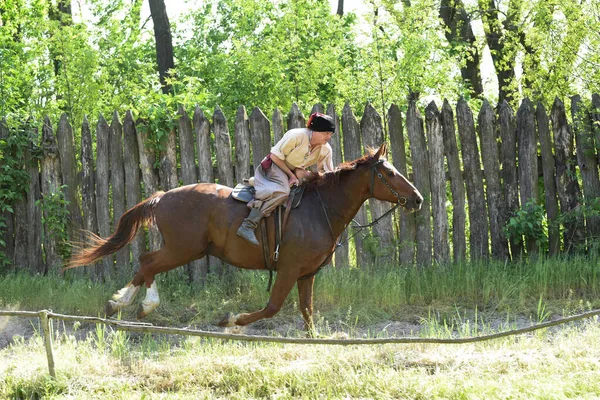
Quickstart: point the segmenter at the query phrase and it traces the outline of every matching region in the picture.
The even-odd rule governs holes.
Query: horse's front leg
[[[314,326],[313,317],[313,289],[314,281],[315,277],[314,276],[304,279],[298,279],[297,283],[299,298],[299,304],[300,308],[305,324],[305,329],[307,332],[308,336],[312,337],[316,336],[316,331]]]
[[[297,271],[282,270],[277,272],[277,276],[273,287],[269,301],[266,307],[259,311],[251,313],[234,314],[228,313],[218,324],[219,326],[224,327],[238,325],[243,326],[264,318],[272,318],[281,308],[297,279]]]

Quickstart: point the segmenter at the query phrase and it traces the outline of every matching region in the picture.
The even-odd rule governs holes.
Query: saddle
[[[235,186],[232,193],[232,197],[237,200],[242,202],[247,203],[254,200],[255,193],[256,191],[253,185],[251,185],[252,180],[244,179],[244,183],[240,183]],[[290,190],[290,198],[292,198],[292,209],[296,208],[300,205],[303,195],[305,187],[301,185],[299,186],[293,186]],[[285,204],[279,207],[287,208],[287,205]]]
[[[286,224],[289,212],[300,205],[304,192],[305,186],[295,186],[290,189],[288,201],[282,205],[276,208],[271,216],[261,220],[260,227],[265,265],[269,273],[269,281],[267,291],[269,291],[272,284],[273,273],[276,269],[276,264],[279,257],[279,250],[282,238],[282,232]],[[237,200],[246,203],[254,200],[256,190],[252,184],[254,179],[244,179],[244,183],[236,185],[232,193],[232,197]],[[273,244],[270,247],[269,243]]]

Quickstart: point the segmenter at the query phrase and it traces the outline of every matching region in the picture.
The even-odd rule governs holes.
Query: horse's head
[[[421,208],[423,201],[423,197],[413,184],[406,179],[391,163],[386,160],[387,148],[385,142],[372,157],[369,164],[370,168],[369,188],[370,192],[370,196],[380,200],[398,203],[404,207],[409,211],[416,211]]]

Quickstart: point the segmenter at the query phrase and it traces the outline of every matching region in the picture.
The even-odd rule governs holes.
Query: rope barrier
[[[487,341],[504,337],[519,335],[600,315],[600,308],[583,313],[518,329],[478,336],[462,338],[422,338],[418,337],[347,339],[301,338],[278,337],[274,336],[233,334],[184,328],[176,328],[157,326],[147,323],[132,322],[95,317],[66,315],[45,310],[39,311],[6,311],[0,310],[0,316],[12,316],[32,318],[40,318],[44,332],[45,347],[47,352],[50,375],[55,377],[51,338],[50,319],[110,325],[119,330],[134,332],[149,332],[163,334],[171,334],[211,338],[226,340],[296,344],[343,345],[370,345],[393,344],[463,344]]]

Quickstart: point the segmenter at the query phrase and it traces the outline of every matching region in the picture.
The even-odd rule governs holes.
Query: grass
[[[44,346],[35,321],[31,338],[18,340],[0,351],[0,398],[342,398],[596,398],[600,393],[600,382],[595,378],[600,372],[600,327],[596,319],[552,330],[537,331],[529,335],[467,345],[310,346],[236,342],[120,332],[104,326],[67,325],[55,322],[54,345],[57,379],[48,378]],[[494,332],[599,307],[598,260],[594,258],[544,259],[512,265],[492,262],[436,267],[426,270],[379,266],[339,270],[329,267],[318,275],[315,286],[316,325],[321,335],[374,337],[388,335],[378,324],[411,321],[421,329],[412,333],[430,337],[463,337]],[[222,280],[214,278],[202,286],[190,286],[173,274],[158,279],[162,304],[149,318],[149,322],[162,325],[211,327],[225,311],[250,311],[263,307],[268,301],[266,272],[239,271]],[[100,315],[105,301],[125,282],[94,283],[81,278],[32,277],[23,273],[0,276],[0,308],[36,310],[47,308],[62,313]],[[274,334],[303,335],[294,292],[276,318],[253,324],[265,330],[274,329]],[[133,318],[133,310],[124,312],[123,318]],[[0,333],[10,319],[0,320]]]
[[[600,382],[596,378],[600,370],[600,328],[596,320],[557,331],[468,345],[311,346],[229,342],[192,338],[175,345],[160,337],[130,337],[122,332],[105,331],[88,333],[87,340],[77,340],[66,332],[55,334],[56,381],[46,376],[47,367],[41,338],[37,335],[28,341],[20,341],[0,352],[0,398],[226,398],[235,399],[258,398],[352,398],[405,399],[454,398],[468,399],[523,398],[533,399],[594,398],[600,393]]]

